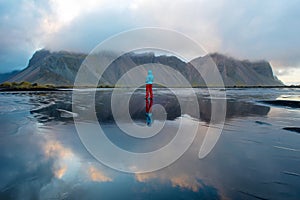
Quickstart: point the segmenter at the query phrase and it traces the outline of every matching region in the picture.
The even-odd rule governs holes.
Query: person
[[[152,85],[153,83],[154,77],[151,70],[150,71],[149,69],[148,74],[146,78],[146,94],[145,98],[148,99],[150,95],[150,99],[153,99]]]
[[[152,117],[152,109],[153,101],[154,100],[150,99],[150,103],[148,99],[146,99],[146,122],[147,126],[151,126],[152,122],[153,122]]]

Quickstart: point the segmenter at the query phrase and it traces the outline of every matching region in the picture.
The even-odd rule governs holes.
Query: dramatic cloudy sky
[[[221,52],[238,58],[256,60],[266,59],[270,61],[277,76],[285,82],[300,82],[299,74],[300,70],[300,20],[300,0],[250,0],[161,0],[157,1],[135,0],[130,1],[100,0],[10,0],[0,0],[0,72],[6,72],[16,69],[24,68],[27,64],[28,60],[37,49],[46,48],[54,50],[67,50],[85,52],[89,52],[101,41],[117,33],[134,28],[149,26],[168,28],[179,31],[189,36],[198,42],[209,52]]]

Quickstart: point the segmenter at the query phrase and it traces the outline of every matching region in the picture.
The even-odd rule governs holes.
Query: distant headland
[[[210,56],[215,63],[223,79],[224,85],[227,88],[270,87],[286,87],[273,73],[271,65],[266,61],[256,61],[240,60],[217,53],[209,54],[205,56],[197,58],[189,62],[185,62],[175,56],[159,55],[155,55],[155,53],[126,53],[114,61],[111,65],[105,72],[102,78],[99,82],[99,87],[115,87],[117,82],[121,77],[125,73],[133,67],[150,63],[157,63],[168,66],[178,71],[190,82],[193,87],[207,87],[202,78],[196,75],[193,64],[197,63],[201,63],[206,56]],[[5,90],[53,90],[57,88],[72,88],[78,69],[88,54],[69,52],[65,51],[53,52],[44,49],[35,52],[29,62],[28,66],[24,69],[20,71],[15,71],[2,78],[0,87]]]

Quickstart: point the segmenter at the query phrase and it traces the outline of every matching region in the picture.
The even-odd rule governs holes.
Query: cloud
[[[274,72],[275,74],[279,76],[290,75],[293,71],[294,70],[282,69],[276,69]]]
[[[161,181],[165,183],[170,181],[173,188],[174,187],[178,187],[182,189],[186,189],[190,190],[194,192],[198,192],[201,187],[202,189],[202,183],[199,183],[201,182],[197,180],[198,178],[194,176],[189,176],[191,175],[182,173],[183,169],[181,172],[181,174],[171,174],[173,173],[165,174],[161,173],[159,174],[155,173],[135,174],[135,177],[137,181],[142,182],[148,182],[151,180],[159,179]]]
[[[279,77],[280,77],[280,81],[281,79],[285,84],[290,85],[299,85],[300,83],[299,75],[300,73],[300,68],[294,67],[277,67],[276,69],[275,67],[274,74]]]
[[[142,16],[143,20],[152,25],[171,28],[182,32],[192,37],[206,49],[211,52],[217,51],[229,54],[239,58],[256,59],[279,60],[285,63],[293,61],[293,65],[299,64],[299,51],[296,50],[300,43],[298,36],[300,32],[299,20],[300,14],[297,9],[300,5],[299,1],[282,2],[284,1],[249,1],[229,0],[199,1],[172,1],[172,4],[165,0],[161,0],[159,5],[152,1],[137,1],[138,12],[137,16]]]
[[[66,158],[74,156],[70,149],[66,148],[59,143],[58,141],[54,141],[50,140],[51,141],[47,141],[47,143],[42,146],[44,146],[44,150],[45,154],[47,157],[51,157]]]
[[[95,167],[94,166],[90,166],[88,169],[88,173],[91,180],[97,182],[111,182],[112,180],[113,179],[107,176],[101,171]]]
[[[34,135],[28,136],[28,134],[18,135],[20,136],[13,135],[6,137],[5,142],[1,142],[1,151],[0,155],[1,163],[0,177],[1,175],[0,188],[1,191],[0,196],[1,199],[24,199],[25,196],[30,199],[34,199],[38,198],[40,189],[51,182],[53,175],[52,168],[54,164],[54,160],[49,158],[44,158],[42,151],[41,145],[43,142],[43,137],[39,135]]]
[[[55,176],[56,177],[60,179],[61,179],[66,172],[67,171],[67,167],[68,166],[64,165],[59,168],[54,172]]]
[[[112,1],[104,0],[98,1],[94,0],[64,1],[54,0],[24,1],[8,1],[0,3],[0,21],[1,25],[0,30],[0,72],[8,71],[25,66],[33,52],[37,49],[46,47],[55,50],[66,50],[88,52],[105,39],[117,33],[133,28],[151,26],[167,28],[182,32],[194,39],[208,51],[212,52],[216,51],[228,54],[238,58],[259,60],[264,59],[272,61],[274,68],[288,68],[300,66],[299,46],[300,24],[299,20],[300,14],[298,10],[300,2],[296,0],[291,0],[287,2],[268,0],[264,1],[214,0],[210,1],[204,0],[194,0],[188,1],[174,0],[171,4],[169,0],[151,1],[142,0],[122,1],[118,0]]]
[[[33,51],[36,46],[37,39],[35,38],[39,37],[39,30],[37,26],[39,23],[42,13],[42,8],[37,5],[32,4],[29,0],[26,4],[25,1],[9,1],[9,3],[2,2],[0,5],[1,9],[0,22],[0,71],[9,71],[17,68],[23,67],[26,63],[28,58]]]
[[[79,186],[83,188],[90,184],[99,184],[99,182],[109,182],[114,180],[102,171],[103,166],[98,163],[94,162],[94,159],[86,155],[87,153],[83,146],[79,145],[80,144],[79,138],[74,137],[76,133],[70,134],[67,130],[59,131],[50,131],[46,133],[37,127],[32,122],[26,125],[23,120],[20,128],[22,133],[9,133],[1,143],[0,160],[1,160],[0,171],[1,180],[0,181],[0,199],[60,199]],[[2,115],[0,118],[2,121],[8,120]],[[6,125],[1,128],[13,128],[10,126]],[[64,137],[63,141],[58,137]],[[88,188],[89,191],[94,188]]]
[[[49,36],[47,41],[45,41],[45,47],[50,49],[57,50],[69,50],[74,51],[87,52],[91,51],[94,47],[104,40],[113,35],[118,33],[135,27],[131,22],[122,16],[122,11],[107,10],[100,12],[97,11],[84,15],[77,19],[71,24],[69,24],[61,28],[61,30]]]

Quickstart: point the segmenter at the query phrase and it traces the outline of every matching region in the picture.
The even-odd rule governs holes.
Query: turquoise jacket
[[[149,69],[148,74],[146,78],[146,84],[153,84],[154,77],[151,70],[150,71]]]

